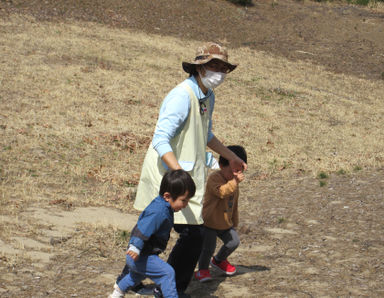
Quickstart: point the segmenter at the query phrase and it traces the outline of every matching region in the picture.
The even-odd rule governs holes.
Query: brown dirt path
[[[326,179],[326,185],[320,188],[318,179],[299,177],[289,179],[249,180],[242,189],[244,195],[241,206],[240,247],[231,257],[231,262],[237,266],[238,272],[234,277],[226,278],[213,271],[214,280],[202,286],[194,279],[187,291],[194,297],[381,297],[384,292],[384,236],[383,232],[384,204],[384,174],[382,170],[345,175],[333,175]],[[65,237],[53,237],[51,243],[46,243],[50,248],[50,262],[18,263],[13,268],[0,266],[1,281],[8,283],[0,287],[1,297],[107,297],[117,273],[122,269],[126,240],[119,237],[116,220],[128,216],[105,208],[94,207],[73,212],[77,221],[81,221],[81,214],[104,214],[103,221],[110,224],[93,223],[89,216],[84,219],[87,223],[77,226],[67,223],[75,220],[70,212],[56,209],[48,211],[37,207],[20,214],[17,223],[22,224],[29,230],[39,228],[34,234],[35,240],[44,243],[51,224],[61,218],[72,231]],[[173,233],[165,258],[176,239]],[[26,243],[29,252],[43,248],[32,248],[30,243]],[[63,224],[56,224],[53,229],[58,229]],[[127,297],[135,297],[131,292]]]

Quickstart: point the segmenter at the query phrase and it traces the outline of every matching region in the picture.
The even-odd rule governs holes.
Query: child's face
[[[220,168],[223,175],[227,181],[231,180],[235,177],[234,176],[233,172],[230,166],[224,166],[220,165]]]
[[[188,192],[180,196],[179,196],[175,199],[172,198],[168,192],[165,192],[164,194],[164,198],[171,206],[171,208],[175,211],[173,212],[177,212],[183,209],[188,205],[189,201]]]

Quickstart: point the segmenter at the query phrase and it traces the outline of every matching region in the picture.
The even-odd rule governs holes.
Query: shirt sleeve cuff
[[[155,151],[156,150],[160,157],[162,157],[165,153],[170,152],[172,152],[173,151],[170,145],[168,144],[160,144],[154,147]]]

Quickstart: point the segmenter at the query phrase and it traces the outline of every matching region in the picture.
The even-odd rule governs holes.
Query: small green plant
[[[278,223],[281,224],[284,222],[285,222],[285,218],[280,217],[279,219],[278,217]]]
[[[32,176],[30,177],[38,177],[38,176],[35,169],[28,169],[28,173]]]
[[[328,175],[326,173],[322,172],[320,172],[318,176],[319,179],[327,179],[328,177]]]
[[[123,241],[127,241],[130,236],[130,232],[124,230],[120,230],[118,236],[119,236],[119,240],[125,242]]]
[[[128,241],[129,241],[130,236],[130,232],[124,230],[120,230],[118,229],[114,231],[114,241],[117,246],[121,246],[125,247],[126,246]]]
[[[318,179],[320,180],[319,183],[320,187],[322,187],[326,185],[326,181],[323,180],[326,179],[329,177],[328,174],[327,174],[324,172],[320,172],[318,175]]]
[[[358,166],[355,166],[353,170],[356,172],[362,170],[362,167]]]
[[[345,175],[346,173],[347,172],[343,169],[341,169],[337,171],[337,174],[340,175]]]

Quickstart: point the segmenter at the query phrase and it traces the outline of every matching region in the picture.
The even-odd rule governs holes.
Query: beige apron
[[[207,110],[201,116],[199,102],[192,89],[186,82],[179,84],[188,92],[190,99],[190,111],[184,127],[180,133],[171,140],[170,144],[175,155],[181,167],[191,175],[196,185],[196,192],[186,208],[174,214],[174,222],[177,224],[203,224],[202,214],[202,201],[205,188],[205,182],[207,173],[206,164],[206,150],[210,108],[209,102],[206,103]],[[161,180],[166,170],[160,157],[150,144],[144,160],[140,179],[134,205],[134,208],[141,211],[158,195],[160,187]]]

